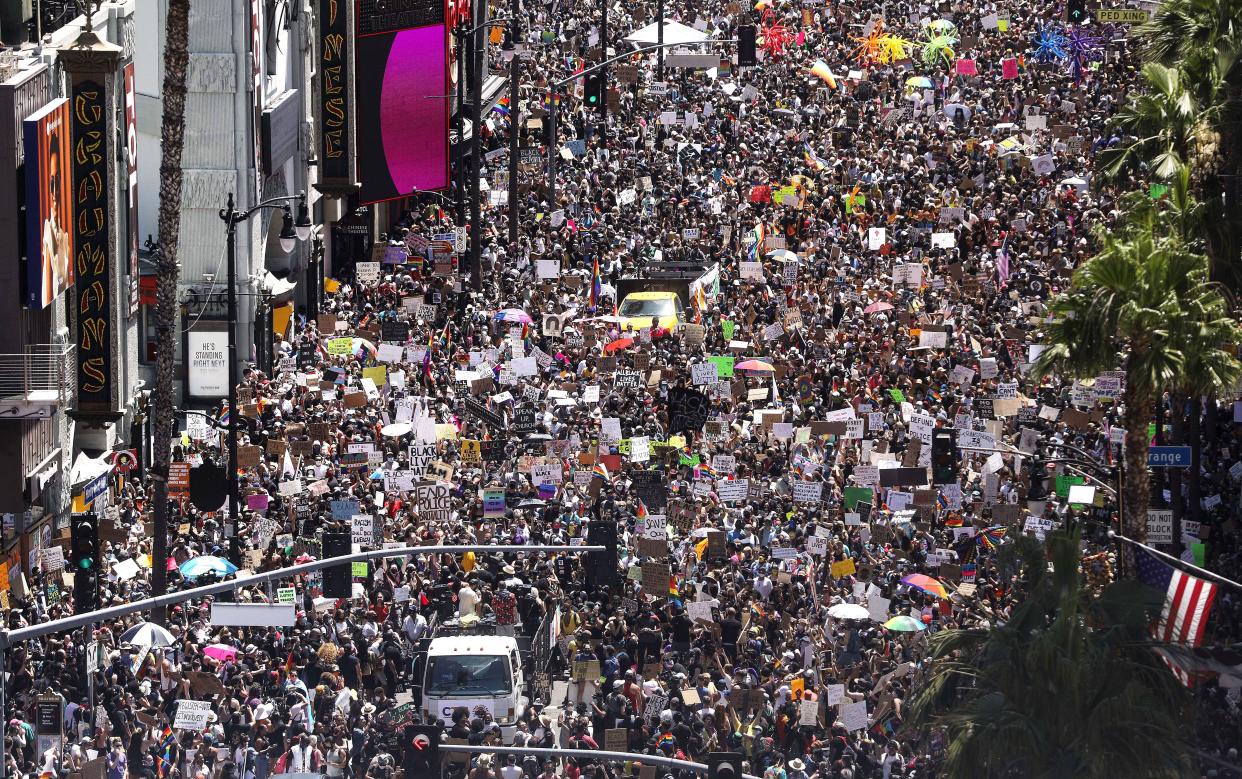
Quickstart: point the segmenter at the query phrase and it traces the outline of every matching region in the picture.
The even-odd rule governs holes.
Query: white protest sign
[[[174,729],[198,731],[205,729],[211,712],[212,706],[209,701],[201,701],[182,699],[177,701],[177,707],[173,724]]]
[[[868,722],[867,704],[865,700],[853,703],[841,705],[839,712],[839,718],[844,725],[847,731],[863,730],[867,728]]]

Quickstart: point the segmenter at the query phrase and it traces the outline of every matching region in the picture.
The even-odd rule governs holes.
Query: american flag
[[[1136,552],[1136,561],[1140,580],[1152,587],[1165,590],[1166,597],[1160,618],[1152,627],[1153,636],[1161,642],[1200,646],[1208,618],[1217,590],[1216,585],[1185,573],[1163,562],[1140,547]]]

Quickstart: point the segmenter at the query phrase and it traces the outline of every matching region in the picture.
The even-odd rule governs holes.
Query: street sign
[[[1189,467],[1191,463],[1191,446],[1150,446],[1148,453],[1148,467]]]
[[[1097,22],[1122,24],[1143,23],[1147,21],[1150,15],[1147,10],[1136,8],[1125,8],[1109,9],[1097,8],[1095,12]]]

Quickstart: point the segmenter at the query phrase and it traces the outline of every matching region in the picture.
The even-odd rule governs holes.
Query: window
[[[655,316],[668,316],[674,313],[673,299],[642,300],[627,298],[620,307],[618,315],[624,317]]]
[[[507,657],[503,655],[489,656],[473,656],[456,655],[431,658],[427,674],[427,683],[423,694],[434,697],[507,696],[512,690],[512,678]]]

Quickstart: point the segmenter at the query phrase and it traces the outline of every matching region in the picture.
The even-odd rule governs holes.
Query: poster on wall
[[[200,331],[192,330],[187,334],[188,354],[188,375],[190,395],[197,397],[221,398],[228,394],[227,343],[227,333],[222,331]]]
[[[356,81],[357,148],[360,203],[371,203],[406,196],[415,189],[434,190],[449,186],[448,141],[450,102],[443,97],[449,93],[448,38],[442,3],[417,0],[386,2],[359,0],[355,64],[360,72],[377,76]]]
[[[27,209],[27,306],[40,308],[48,306],[74,282],[73,201],[72,197],[70,116],[69,101],[61,97],[26,119],[24,125],[26,195]]]

